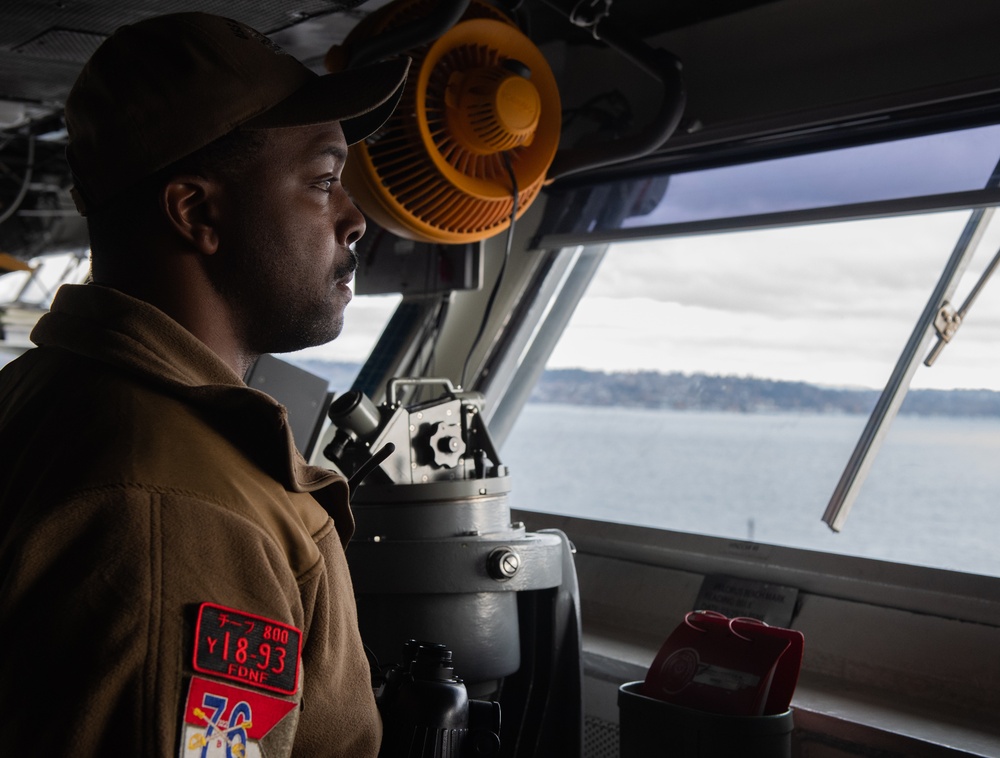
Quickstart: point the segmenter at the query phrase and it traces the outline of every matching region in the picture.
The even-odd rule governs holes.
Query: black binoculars
[[[454,676],[451,651],[444,644],[410,641],[404,645],[402,661],[387,672],[383,683],[376,694],[376,700],[383,719],[383,740],[379,758],[495,758],[500,752],[500,704],[495,702],[470,699],[463,681]]]

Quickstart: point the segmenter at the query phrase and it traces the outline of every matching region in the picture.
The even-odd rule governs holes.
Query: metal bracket
[[[940,340],[944,342],[949,342],[961,325],[962,318],[949,302],[945,301],[939,309],[934,321],[935,330]],[[925,361],[926,366],[930,364]]]
[[[589,29],[595,40],[601,39],[597,29],[602,20],[610,15],[612,0],[580,0],[574,7],[569,15],[570,22],[578,27]]]
[[[977,298],[985,284],[992,276],[1000,265],[1000,249],[988,265],[957,313],[948,302],[944,301],[935,319],[934,323],[939,339],[924,361],[925,366],[931,367],[939,356],[945,345],[949,342],[963,322],[968,311]]]

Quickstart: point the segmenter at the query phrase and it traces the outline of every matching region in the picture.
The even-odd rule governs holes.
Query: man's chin
[[[342,311],[336,318],[321,324],[316,324],[311,328],[297,330],[294,334],[290,334],[271,340],[271,347],[261,352],[276,354],[289,353],[326,344],[336,339],[342,333],[344,322]]]

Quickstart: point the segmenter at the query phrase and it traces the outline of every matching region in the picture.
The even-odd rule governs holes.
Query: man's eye
[[[316,183],[316,186],[322,190],[327,192],[331,190],[333,186],[334,182],[330,178],[325,180],[321,180]]]

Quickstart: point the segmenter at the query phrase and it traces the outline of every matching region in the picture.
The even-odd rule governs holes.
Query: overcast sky
[[[612,367],[731,374],[845,386],[882,387],[888,379],[969,219],[968,211],[638,242],[614,245],[551,360],[549,366]],[[1000,157],[1000,127],[984,127],[953,135],[940,135],[672,176],[664,198],[651,213],[629,220],[629,226],[652,225],[983,188]],[[919,368],[912,386],[949,389],[957,387],[1000,389],[1000,281],[986,284],[961,329],[932,368]],[[994,217],[952,299],[957,309],[1000,246],[1000,219]]]
[[[625,225],[635,226],[693,220],[721,216],[734,216],[977,189],[984,187],[1000,156],[1000,125],[966,130],[956,134],[933,135],[832,151],[672,175],[666,197],[651,214],[633,219]]]
[[[958,213],[744,233],[628,244],[613,248],[549,363],[550,367],[612,367],[721,374],[803,381],[825,385],[883,387],[937,281],[967,215]],[[933,368],[919,368],[913,387],[1000,389],[997,347],[1000,343],[1000,283],[991,282],[969,312],[966,322]],[[959,305],[1000,241],[996,223],[957,291]]]

